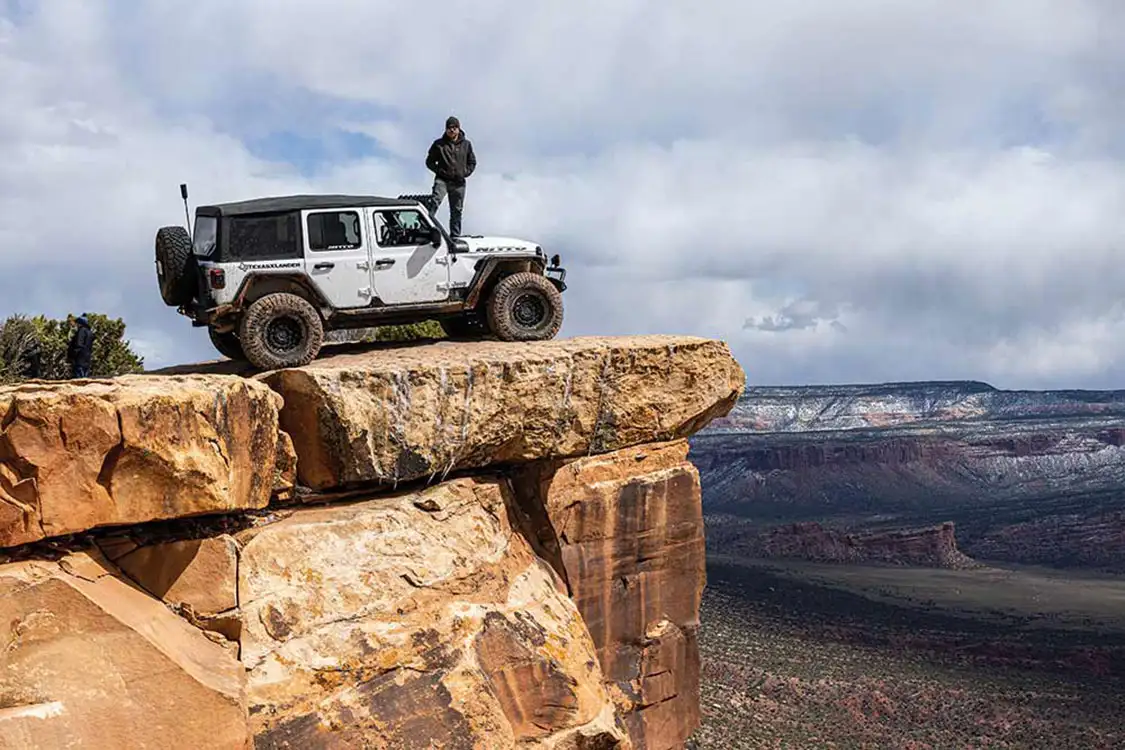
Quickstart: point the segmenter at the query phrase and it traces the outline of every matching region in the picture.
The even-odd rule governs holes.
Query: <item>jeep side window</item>
[[[310,250],[315,251],[354,249],[362,247],[360,228],[360,215],[354,211],[328,211],[308,214],[307,227]]]
[[[218,218],[211,216],[197,216],[195,220],[193,250],[198,257],[209,257],[215,249],[218,229]]]
[[[298,257],[302,255],[298,243],[298,217],[294,212],[284,214],[239,216],[231,217],[226,229],[228,237],[225,243],[224,260],[265,260]]]
[[[377,212],[374,216],[377,242],[382,247],[412,247],[430,243],[432,230],[430,225],[424,221],[420,212],[412,208],[402,210],[390,210]]]

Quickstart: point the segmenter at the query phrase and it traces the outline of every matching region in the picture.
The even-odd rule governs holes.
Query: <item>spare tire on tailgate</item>
[[[191,240],[187,230],[180,226],[165,226],[156,231],[155,250],[157,273],[161,295],[166,305],[176,307],[188,304],[195,295],[194,258]]]

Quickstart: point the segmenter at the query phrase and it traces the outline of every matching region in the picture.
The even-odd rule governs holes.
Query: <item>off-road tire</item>
[[[302,297],[289,293],[272,293],[259,298],[246,309],[240,322],[238,336],[247,360],[261,370],[271,370],[302,366],[312,361],[320,351],[324,337],[323,321],[314,307]]]
[[[489,297],[487,318],[489,327],[498,338],[505,341],[524,341],[545,340],[553,338],[561,328],[564,313],[561,293],[546,277],[528,272],[521,272],[505,277],[496,284]]]
[[[162,298],[166,305],[176,307],[188,304],[195,295],[194,258],[191,239],[186,229],[181,226],[164,226],[157,231],[155,239],[155,253],[158,282]]]
[[[220,354],[229,359],[234,360],[245,360],[246,356],[244,352],[240,341],[234,331],[219,333],[213,328],[209,326],[208,329],[210,339],[213,345]]]
[[[455,339],[473,339],[486,337],[490,332],[486,321],[479,316],[467,317],[463,317],[440,319],[439,324],[448,338]]]

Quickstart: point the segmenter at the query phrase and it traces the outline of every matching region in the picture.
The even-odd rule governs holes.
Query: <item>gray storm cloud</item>
[[[157,226],[183,221],[175,185],[187,180],[197,201],[299,191],[416,192],[428,183],[420,158],[447,113],[459,114],[482,159],[466,203],[466,230],[528,236],[562,252],[570,268],[566,335],[668,331],[728,339],[753,382],[831,382],[967,377],[1010,387],[1117,386],[1125,360],[1122,310],[1125,181],[1121,82],[1123,11],[1111,2],[1027,0],[970,5],[829,0],[790,3],[717,1],[686,6],[655,2],[536,4],[482,0],[452,12],[444,4],[324,1],[317,16],[347,19],[339,25],[311,24],[296,3],[200,0],[189,9],[103,1],[0,5],[0,314],[100,309],[123,316],[153,365],[213,355],[205,336],[159,303],[150,249]],[[253,147],[254,138],[273,132],[327,133],[344,130],[374,137],[379,151],[304,172]],[[378,29],[411,28],[422,17],[438,45]],[[297,47],[318,49],[316,56],[292,54]]]

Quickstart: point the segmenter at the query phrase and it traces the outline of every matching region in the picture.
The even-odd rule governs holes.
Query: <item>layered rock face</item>
[[[750,547],[761,534],[781,525],[825,520],[847,533],[882,532],[894,527],[927,527],[954,521],[960,549],[974,558],[1037,564],[1080,565],[1125,569],[1125,548],[1115,530],[1125,509],[1125,453],[1121,426],[1125,411],[1125,392],[1035,392],[1001,391],[982,384],[922,383],[828,388],[750,388],[731,412],[692,438],[692,458],[701,471],[712,542],[742,534]]]
[[[63,383],[0,388],[0,531],[0,546],[12,546],[107,525],[133,523],[265,506],[282,479],[278,475],[279,452],[289,449],[278,433],[279,397],[261,384],[239,378],[192,377],[154,378],[129,376],[80,386]]]
[[[590,632],[617,705],[638,748],[678,747],[698,724],[699,660],[697,645],[700,600],[705,580],[705,553],[698,472],[687,460],[687,441],[677,441],[567,462],[543,463],[524,472],[518,482],[537,529],[545,534],[537,539],[563,575]]]
[[[730,408],[743,388],[743,374],[723,344],[693,339],[648,337],[519,345],[444,344],[323,360],[308,368],[248,378],[210,374],[152,375],[79,385],[36,385],[0,391],[4,413],[2,506],[10,519],[0,552],[0,628],[8,645],[0,658],[0,747],[321,748],[679,748],[698,724],[698,611],[704,580],[700,484],[684,438]]]
[[[726,554],[736,554],[760,559],[771,558],[799,559],[817,562],[850,563],[874,563],[905,566],[959,569],[978,567],[977,563],[958,549],[954,524],[950,522],[931,527],[878,532],[854,533],[828,528],[814,522],[788,524],[763,530],[740,528],[739,520],[732,519],[716,528],[710,541]]]

